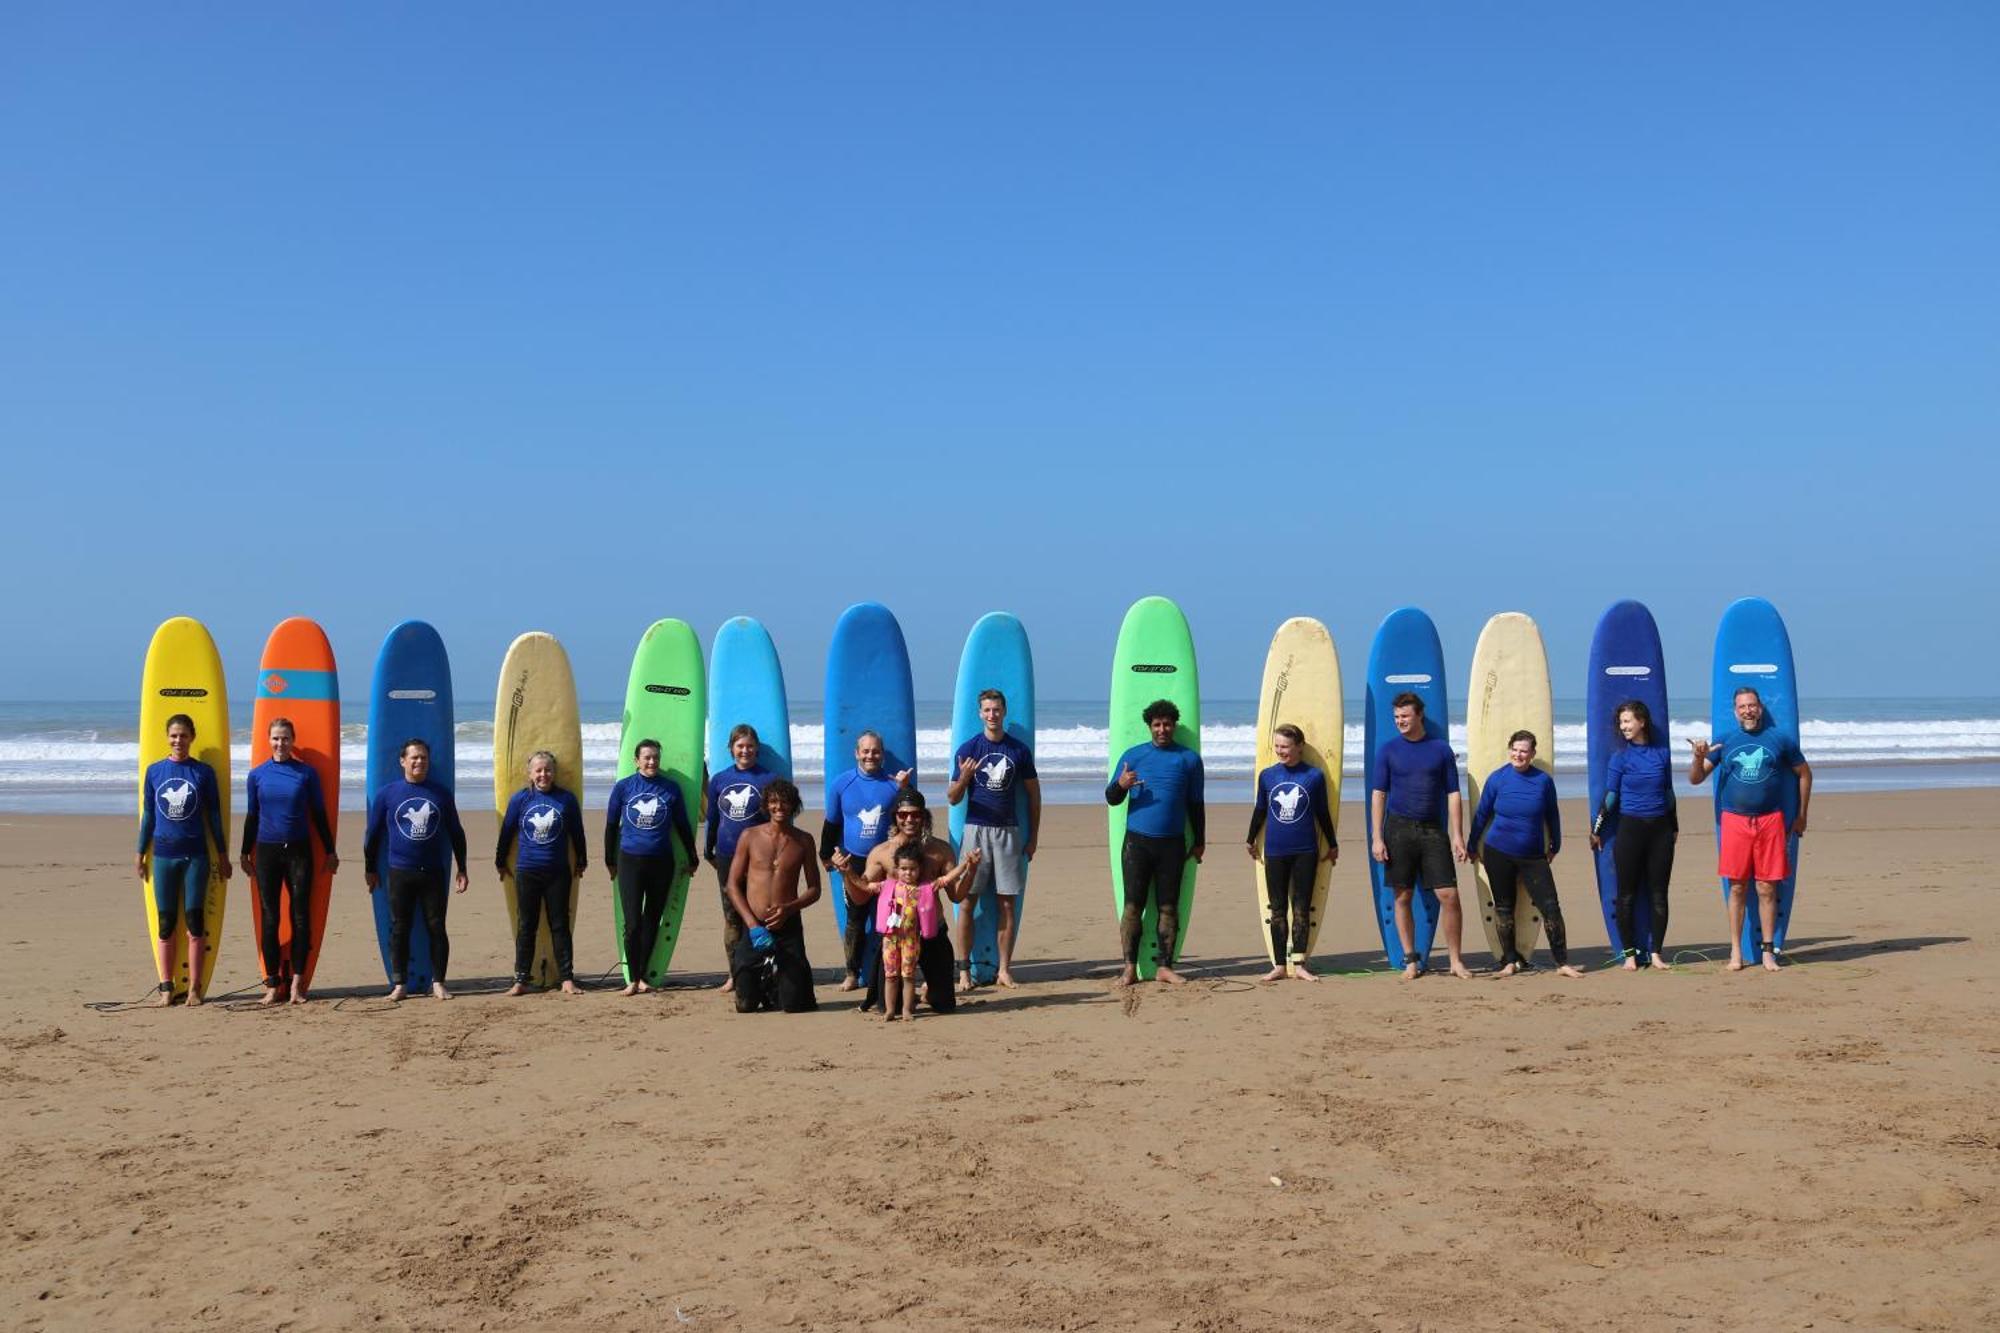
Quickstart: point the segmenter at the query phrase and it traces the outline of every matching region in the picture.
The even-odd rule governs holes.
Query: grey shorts
[[[976,897],[992,885],[1001,896],[1020,896],[1025,890],[1026,870],[1021,854],[1024,839],[1018,828],[967,824],[964,830],[961,852],[968,854],[975,849],[982,852],[983,858],[978,871],[974,874],[967,898]]]

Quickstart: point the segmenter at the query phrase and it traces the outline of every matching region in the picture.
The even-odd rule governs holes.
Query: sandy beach
[[[1706,802],[1684,810],[1670,938],[1688,962],[1669,975],[1604,971],[1604,934],[1575,802],[1557,874],[1583,979],[1402,980],[1383,971],[1369,910],[1359,812],[1349,805],[1317,984],[1266,984],[1237,807],[1220,807],[1189,941],[1193,985],[1118,992],[1101,810],[1052,808],[1034,871],[1019,991],[979,993],[955,1015],[884,1026],[834,990],[835,934],[825,905],[807,917],[822,1006],[818,1014],[738,1016],[720,996],[720,929],[712,893],[698,880],[676,965],[685,986],[656,997],[501,997],[512,948],[490,859],[492,816],[470,816],[474,886],[451,906],[455,1000],[387,1005],[350,820],[315,1004],[266,1013],[234,999],[189,1012],[85,1007],[144,996],[152,981],[125,818],[0,816],[9,1007],[0,1034],[6,1136],[0,1295],[10,1327],[431,1328],[1428,1328],[1993,1327],[2000,1319],[2000,1035],[1991,841],[2000,824],[2000,791],[1823,796],[1814,802],[1789,970],[1724,975],[1726,948]],[[214,994],[255,984],[250,897],[234,883]],[[580,975],[614,964],[606,880],[593,870],[578,927]]]

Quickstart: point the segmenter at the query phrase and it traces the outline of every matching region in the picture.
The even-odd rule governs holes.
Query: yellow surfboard
[[[1272,743],[1274,728],[1288,722],[1304,732],[1303,762],[1320,768],[1325,777],[1327,797],[1337,828],[1343,760],[1343,707],[1339,661],[1327,627],[1315,619],[1297,616],[1284,622],[1274,634],[1267,656],[1259,696],[1255,766],[1250,783],[1254,800],[1258,773],[1276,761]],[[1322,860],[1317,866],[1310,921],[1304,952],[1310,955],[1323,920],[1332,867]],[[1270,917],[1262,860],[1253,867],[1253,891],[1267,956],[1271,956]],[[1272,956],[1274,967],[1283,961]]]
[[[583,760],[580,716],[572,672],[566,652],[552,635],[531,631],[516,638],[505,655],[496,692],[493,745],[495,812],[503,815],[512,796],[527,784],[527,761],[536,750],[547,750],[557,758],[556,784],[583,801]],[[545,989],[560,983],[546,914],[540,923],[530,977],[531,983]],[[512,867],[520,846],[517,839],[501,882],[511,925],[518,933],[519,905]],[[573,877],[569,909],[572,941],[578,937],[576,917],[579,894]],[[566,844],[565,851],[574,871],[574,859]]]
[[[166,720],[177,714],[186,714],[195,724],[195,740],[189,757],[214,769],[225,836],[231,836],[229,725],[225,681],[221,660],[210,634],[199,621],[179,616],[161,624],[151,639],[142,671],[138,747],[139,800],[144,802],[144,774],[150,765],[167,757]],[[196,994],[206,996],[222,943],[227,887],[220,870],[229,863],[230,848],[210,848],[210,875],[204,911],[207,948]],[[187,938],[184,917],[174,928],[171,976],[160,976],[161,982],[172,981],[177,999],[188,994]],[[151,881],[151,857],[143,893],[147,924],[146,947],[150,956],[158,937],[159,916]]]
[[[1476,810],[1487,777],[1508,762],[1509,738],[1516,730],[1530,730],[1537,738],[1536,768],[1554,773],[1553,702],[1545,647],[1536,622],[1524,613],[1508,612],[1493,616],[1484,627],[1475,647],[1467,699],[1467,764],[1472,809]],[[1517,888],[1515,911],[1515,940],[1522,958],[1531,959],[1543,923],[1525,886]],[[1492,890],[1483,866],[1475,863],[1479,909],[1488,944],[1496,960],[1505,956],[1493,908]]]

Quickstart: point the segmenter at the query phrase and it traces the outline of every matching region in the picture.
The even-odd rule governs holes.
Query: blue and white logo
[[[1280,824],[1293,824],[1304,818],[1308,809],[1307,793],[1299,783],[1287,782],[1279,785],[1272,790],[1269,800],[1271,816]]]
[[[1004,793],[1010,788],[1016,767],[1013,762],[1004,752],[994,752],[975,770],[983,788],[989,792]]]
[[[410,841],[425,842],[436,833],[438,822],[438,809],[431,800],[421,797],[412,797],[400,803],[394,816]]]
[[[547,845],[557,840],[562,831],[562,819],[560,807],[547,803],[537,803],[529,806],[523,813],[522,828],[527,839],[539,845]]]
[[[1775,757],[1772,751],[1761,745],[1752,745],[1739,748],[1730,755],[1728,761],[1733,767],[1735,780],[1750,785],[1761,785],[1769,780],[1776,768]]]
[[[627,801],[625,809],[625,821],[636,829],[650,830],[660,826],[665,818],[665,800],[660,794],[650,793]]]
[[[755,783],[741,782],[727,787],[720,793],[718,800],[723,816],[733,822],[746,822],[757,814],[759,790]]]
[[[177,779],[158,788],[156,792],[156,805],[161,815],[170,821],[180,822],[192,817],[197,811],[196,787],[190,780]]]

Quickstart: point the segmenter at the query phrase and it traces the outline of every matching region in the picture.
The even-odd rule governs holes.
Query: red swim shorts
[[[1790,872],[1787,850],[1787,838],[1782,811],[1754,816],[1725,811],[1721,815],[1719,830],[1719,875],[1737,882],[1752,880],[1773,883],[1783,880]]]

